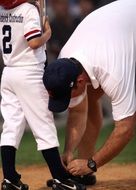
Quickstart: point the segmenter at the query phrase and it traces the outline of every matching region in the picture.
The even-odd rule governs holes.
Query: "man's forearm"
[[[134,134],[134,124],[132,124],[132,120],[133,120],[131,117],[116,123],[116,126],[112,133],[102,148],[97,152],[96,153],[93,157],[93,158],[96,162],[97,163],[97,167],[99,167],[103,165],[111,160],[120,153],[125,146],[132,138]]]
[[[117,155],[118,155],[125,146],[133,136],[135,131],[134,125],[132,121],[133,120],[130,116],[130,118],[126,118],[126,119],[117,123],[116,122],[116,127],[102,148],[92,157],[95,162],[96,162],[97,168],[107,163],[111,160]],[[74,175],[84,175],[94,171],[87,167],[88,160],[86,159],[75,159],[68,164],[67,168],[70,173]]]
[[[82,137],[86,128],[87,114],[87,99],[85,96],[85,98],[80,105],[75,108],[69,109],[69,113],[67,122],[66,133],[66,139],[64,152],[73,152],[78,145],[81,140]]]

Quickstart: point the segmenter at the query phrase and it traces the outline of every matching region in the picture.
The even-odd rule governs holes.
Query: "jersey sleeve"
[[[115,88],[117,89],[113,90],[115,91],[115,94],[114,99],[113,97],[111,104],[112,102],[112,111],[114,120],[117,121],[124,119],[124,118],[132,116],[136,111],[136,99],[135,86],[136,86],[133,81],[134,80],[131,80],[131,84],[129,85],[125,84],[127,85],[122,86],[121,84]]]
[[[24,24],[24,36],[26,39],[28,41],[34,38],[41,36],[41,26],[39,13],[36,7],[33,6],[32,8],[27,11],[27,15],[24,17],[26,18]]]

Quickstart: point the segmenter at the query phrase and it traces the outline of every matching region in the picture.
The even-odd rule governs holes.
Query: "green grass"
[[[31,132],[26,132],[23,137],[21,143],[20,147],[17,152],[17,156],[16,163],[20,165],[24,165],[39,164],[44,163],[44,160],[40,151],[37,151],[37,146],[33,136]]]
[[[26,133],[25,133],[22,139],[20,147],[18,151],[17,152],[17,164],[22,165],[42,164],[44,164],[44,160],[41,154],[41,152],[38,152],[36,148],[36,144],[34,138],[31,133],[32,132],[28,132]],[[129,163],[136,162],[136,138],[133,138],[131,141],[124,149],[116,158],[112,160],[112,162],[117,163]],[[105,140],[111,132],[113,128],[112,126],[108,126],[104,128],[103,128],[98,139],[96,147],[97,147],[97,149],[101,147],[105,141]],[[60,152],[62,153],[63,151],[65,135],[65,130],[66,129],[62,128],[58,130],[58,134],[60,143]]]

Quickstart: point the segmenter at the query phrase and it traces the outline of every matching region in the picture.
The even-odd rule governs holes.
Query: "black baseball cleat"
[[[71,176],[71,180],[72,179],[77,182],[84,185],[95,185],[96,183],[96,176],[92,174],[86,174],[88,175],[78,176]],[[47,185],[48,187],[52,187],[53,181],[53,179],[49,179],[48,181],[47,179]]]
[[[95,185],[96,183],[96,176],[92,174],[86,174],[88,175],[78,176],[72,176],[72,180],[73,179],[78,182],[85,185]]]
[[[16,183],[14,184],[9,181],[10,180],[4,179],[1,185],[1,190],[28,190],[29,188],[30,187],[26,184],[23,184],[20,180]]]
[[[86,189],[85,185],[79,183],[75,181],[70,179],[65,179],[67,180],[60,181],[56,179],[53,179],[52,190],[86,190]]]

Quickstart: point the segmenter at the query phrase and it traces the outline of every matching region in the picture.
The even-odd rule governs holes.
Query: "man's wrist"
[[[97,165],[95,161],[91,158],[89,158],[87,164],[88,168],[92,170],[90,171],[97,172]]]

